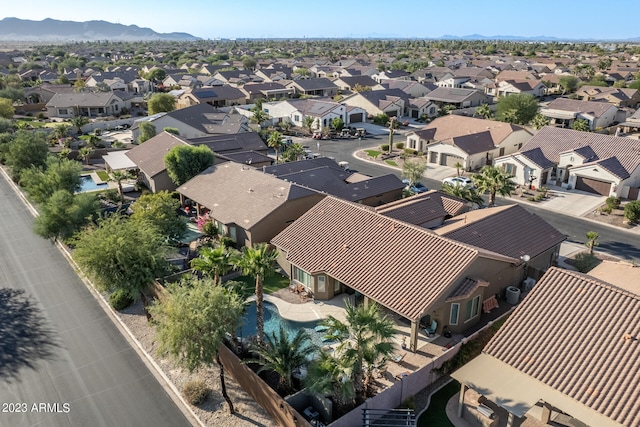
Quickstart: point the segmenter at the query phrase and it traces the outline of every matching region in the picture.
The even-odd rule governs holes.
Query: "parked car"
[[[428,191],[428,188],[421,183],[419,182],[415,182],[411,185],[409,185],[409,180],[407,179],[403,179],[402,181],[405,185],[405,190],[415,194],[422,193]]]
[[[446,178],[443,180],[443,184],[448,184],[452,186],[463,186],[469,188],[474,188],[474,186],[473,182],[470,178],[466,177],[461,177],[455,176],[457,177],[452,177]]]

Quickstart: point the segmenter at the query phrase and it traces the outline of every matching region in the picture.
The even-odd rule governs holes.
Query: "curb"
[[[200,419],[184,399],[179,391],[173,383],[166,375],[150,354],[144,349],[142,345],[105,299],[103,295],[98,292],[92,282],[87,278],[79,267],[72,258],[72,256],[63,244],[56,240],[55,243],[58,249],[67,260],[69,264],[97,301],[103,310],[109,317],[124,337],[138,354],[141,359],[154,375],[159,383],[176,405],[189,421],[203,427],[207,427]],[[4,167],[0,166],[0,173],[19,197],[30,212],[35,217],[39,216],[38,212],[29,201],[7,173]]]

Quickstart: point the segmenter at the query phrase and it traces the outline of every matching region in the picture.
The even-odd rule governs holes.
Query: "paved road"
[[[109,426],[187,426],[191,425],[105,313],[55,246],[35,236],[31,231],[32,217],[5,180],[0,176],[0,293],[0,409],[0,426]]]
[[[594,222],[546,210],[526,204],[522,204],[525,209],[540,216],[560,231],[568,236],[568,240],[581,243],[586,242],[586,232],[595,231],[600,234],[598,250],[640,263],[640,236],[636,233],[630,232]],[[387,142],[387,137],[377,137],[373,138],[367,138],[361,141],[353,139],[349,140],[321,141],[320,154],[335,157],[336,161],[349,161],[351,169],[373,176],[392,173],[400,177],[401,174],[399,170],[368,162],[356,158],[352,155],[354,151],[368,147],[376,147]],[[441,182],[426,178],[421,181],[430,189],[441,189]],[[499,197],[497,201],[498,205],[515,203],[515,199],[505,199]],[[316,150],[316,140],[300,141]],[[394,142],[404,142],[404,136],[394,136]]]

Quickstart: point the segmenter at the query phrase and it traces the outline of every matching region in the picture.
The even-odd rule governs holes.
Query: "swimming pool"
[[[316,331],[314,328],[319,325],[319,321],[305,322],[296,322],[281,318],[275,305],[265,301],[264,304],[264,329],[265,335],[269,335],[273,332],[278,333],[280,323],[284,326],[286,330],[295,333],[301,328],[307,331],[311,338],[314,345],[320,347],[333,343],[323,339],[325,333]],[[247,306],[242,326],[238,331],[238,335],[241,339],[256,335],[256,306],[254,301]]]
[[[93,178],[89,175],[82,175],[80,178],[81,186],[79,192],[87,192],[100,190],[108,188],[108,184],[104,183],[99,184],[95,182]]]

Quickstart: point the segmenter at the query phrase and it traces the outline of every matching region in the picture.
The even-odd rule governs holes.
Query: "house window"
[[[480,296],[476,296],[476,297],[466,303],[466,313],[465,322],[470,320],[474,318],[479,315],[479,310]]]
[[[233,240],[234,241],[236,241],[236,227],[234,226],[229,226],[228,228],[229,238]]]
[[[324,275],[319,275],[317,278],[317,293],[323,294],[326,293],[326,276]]]
[[[511,163],[506,163],[505,166],[505,171],[508,175],[513,177],[514,176],[516,175],[516,165],[510,164]]]
[[[298,115],[294,115],[294,120],[295,122],[299,122],[300,120],[300,116]]]
[[[311,288],[311,276],[305,271],[297,267],[293,267],[293,278],[298,282],[304,285],[308,288]]]
[[[452,303],[450,313],[450,317],[449,324],[452,325],[456,325],[458,324],[459,310],[459,303]]]
[[[59,115],[66,115],[68,114],[68,110],[66,109],[59,109]]]

